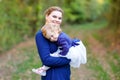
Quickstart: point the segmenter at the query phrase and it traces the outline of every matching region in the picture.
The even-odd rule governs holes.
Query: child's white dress
[[[80,67],[80,64],[85,64],[87,62],[86,53],[86,48],[82,42],[83,41],[80,41],[76,43],[79,43],[79,45],[73,46],[70,48],[67,54],[68,55],[63,56],[59,54],[60,50],[58,49],[55,53],[51,54],[50,55],[54,57],[65,57],[69,59],[71,59],[70,66],[76,68]]]

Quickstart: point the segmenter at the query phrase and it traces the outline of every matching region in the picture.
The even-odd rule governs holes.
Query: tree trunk
[[[109,20],[108,19],[109,23],[108,28],[114,30],[114,36],[111,38],[114,38],[115,45],[119,45],[120,43],[120,0],[111,0],[110,11],[111,9],[110,13]]]
[[[116,30],[120,29],[120,7],[119,3],[120,5],[120,0],[112,0],[111,3],[111,13],[110,18],[111,16],[110,21],[110,23],[109,24],[113,26],[112,28]]]

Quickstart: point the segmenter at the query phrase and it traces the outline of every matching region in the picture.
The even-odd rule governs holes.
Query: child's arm
[[[65,41],[64,37],[62,40],[61,38],[59,44],[61,48],[60,47],[61,52],[59,54],[63,56],[64,56],[68,53],[70,46],[68,42],[67,41],[66,39]]]
[[[60,51],[60,49],[58,48],[59,49],[55,52],[50,54],[50,56],[55,57],[60,57],[60,53],[59,55]]]

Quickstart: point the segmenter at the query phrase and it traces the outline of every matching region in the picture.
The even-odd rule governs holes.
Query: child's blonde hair
[[[43,36],[47,38],[48,39],[50,39],[51,35],[54,36],[59,35],[62,31],[59,25],[51,24],[53,23],[49,23],[45,25],[41,28],[41,29]]]

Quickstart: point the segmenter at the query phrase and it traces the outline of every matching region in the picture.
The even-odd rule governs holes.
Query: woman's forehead
[[[55,15],[61,17],[62,17],[62,13],[59,11],[52,11],[50,15]]]

